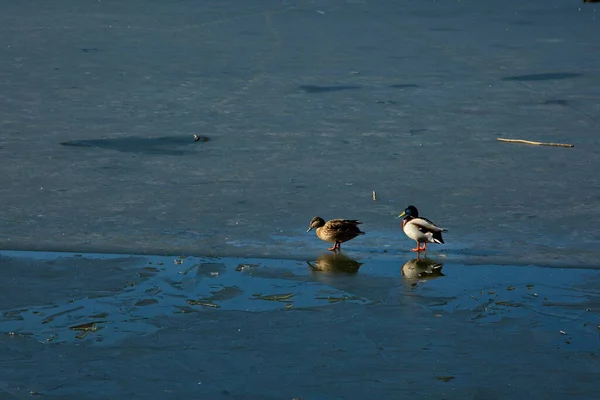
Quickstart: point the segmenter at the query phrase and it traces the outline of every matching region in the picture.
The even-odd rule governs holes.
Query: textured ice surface
[[[299,1],[129,2],[108,1],[85,3],[71,1],[33,6],[26,2],[4,4],[0,19],[3,41],[0,62],[0,147],[1,249],[19,249],[234,255],[309,258],[323,245],[303,230],[313,216],[363,219],[367,234],[347,246],[363,251],[410,248],[394,217],[408,204],[416,204],[424,215],[449,229],[447,243],[470,252],[499,252],[513,263],[559,258],[599,247],[598,123],[600,116],[599,54],[595,32],[600,22],[597,5],[558,1],[507,1],[492,6],[483,2],[383,2],[326,0],[314,2]],[[495,142],[497,136],[576,144],[574,149],[539,147]],[[193,132],[211,138],[209,142],[193,142]],[[598,259],[595,251],[585,259]],[[374,189],[379,201],[370,200]]]

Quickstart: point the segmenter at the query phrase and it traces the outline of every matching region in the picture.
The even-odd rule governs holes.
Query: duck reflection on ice
[[[405,279],[418,280],[425,280],[445,276],[442,272],[443,264],[429,258],[423,257],[418,257],[408,261],[402,266],[401,271]]]
[[[363,264],[349,257],[342,253],[326,253],[319,256],[315,262],[307,262],[307,263],[313,271],[348,273],[352,274],[357,273],[359,269]]]

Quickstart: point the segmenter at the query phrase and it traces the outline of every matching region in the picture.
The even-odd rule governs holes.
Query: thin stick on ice
[[[575,146],[573,144],[557,143],[542,142],[525,140],[521,139],[513,139],[497,138],[498,141],[504,142],[517,143],[521,143],[535,145],[549,146],[562,147],[566,147],[571,148]]]

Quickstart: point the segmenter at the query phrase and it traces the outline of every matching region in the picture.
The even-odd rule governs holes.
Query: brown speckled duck
[[[362,223],[356,220],[333,219],[326,222],[320,217],[315,217],[311,220],[308,231],[309,233],[312,229],[316,229],[316,234],[321,240],[334,243],[332,247],[327,249],[334,252],[341,249],[341,243],[345,242],[365,233],[360,230],[357,225]]]

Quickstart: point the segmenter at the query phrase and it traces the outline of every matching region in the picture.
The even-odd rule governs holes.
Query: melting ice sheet
[[[0,316],[0,332],[5,335],[31,337],[42,343],[70,343],[78,341],[101,344],[114,343],[127,337],[149,334],[163,327],[167,320],[202,313],[220,313],[232,311],[301,313],[319,307],[334,307],[339,303],[352,303],[359,307],[395,306],[403,311],[408,309],[448,318],[459,326],[465,323],[510,325],[512,321],[520,321],[543,337],[551,338],[550,342],[593,350],[599,349],[600,271],[593,269],[525,267],[521,266],[465,266],[427,257],[392,260],[355,259],[343,253],[337,255],[326,253],[309,262],[272,259],[203,258],[179,256],[149,256],[18,252],[0,252],[0,267],[4,277],[2,291],[5,295]]]
[[[487,398],[484,394],[494,393],[499,398],[519,398],[524,392],[535,398],[590,397],[597,385],[600,321],[600,271],[592,269],[494,265],[464,265],[437,255],[391,259],[355,258],[350,254],[320,254],[308,262],[295,260],[16,252],[4,251],[0,253],[0,361],[5,378],[0,380],[0,396],[22,397],[36,394],[65,398],[77,396],[88,398],[246,398],[250,399],[305,398],[369,398],[371,393],[406,392],[413,398]]]
[[[5,281],[4,293],[8,295],[0,319],[0,331],[5,334],[31,336],[40,341],[49,342],[68,342],[79,339],[111,342],[128,335],[145,334],[157,329],[164,318],[174,318],[186,313],[228,311],[235,310],[253,312],[276,310],[288,311],[328,305],[342,301],[369,304],[372,300],[343,290],[314,278],[314,271],[319,271],[308,263],[284,260],[232,259],[214,259],[179,256],[173,257],[153,257],[89,254],[83,255],[60,253],[31,253],[3,252],[1,256],[2,270],[12,278]]]

